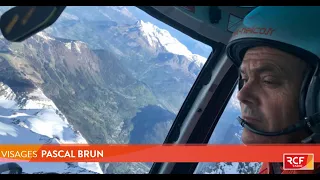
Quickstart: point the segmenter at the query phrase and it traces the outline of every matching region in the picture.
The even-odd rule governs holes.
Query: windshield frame
[[[208,64],[214,63],[214,66],[207,66],[202,69],[201,73],[192,88],[177,116],[168,134],[164,144],[207,144],[215,128],[218,123],[223,112],[228,102],[237,83],[238,75],[237,67],[227,58],[224,49],[226,48],[222,48],[219,54],[218,49],[208,60]],[[192,174],[199,163],[154,163],[148,174]],[[209,71],[212,78],[208,80],[208,76],[202,75]],[[210,88],[204,87],[206,85],[202,83],[210,81],[208,85]],[[205,96],[208,97],[201,102],[196,102]]]
[[[206,63],[200,72],[178,113],[170,129],[164,142],[164,144],[207,144],[232,94],[238,78],[238,73],[237,69],[229,59],[227,59],[225,51],[226,45],[215,41],[181,24],[158,11],[150,6],[146,6],[142,7],[138,6],[137,7],[151,16],[197,40],[210,46],[213,50]],[[148,174],[161,174],[184,173],[192,174],[195,170],[198,163],[153,163],[153,164]],[[196,103],[201,97],[207,95],[208,98],[204,102]],[[211,85],[209,91],[204,91],[206,85]],[[220,69],[219,63],[221,63],[228,68]],[[197,112],[192,117],[188,119],[188,115]],[[212,110],[213,107],[215,111]]]

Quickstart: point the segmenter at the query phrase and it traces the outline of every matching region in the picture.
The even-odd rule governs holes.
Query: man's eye
[[[272,81],[264,80],[264,83],[269,84],[274,84]]]
[[[263,81],[265,84],[275,84],[276,82],[274,78],[268,77],[269,78],[264,78]]]

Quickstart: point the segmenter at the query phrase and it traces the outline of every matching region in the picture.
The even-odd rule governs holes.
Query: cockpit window
[[[241,113],[240,109],[240,105],[239,101],[236,96],[238,91],[238,87],[236,87],[231,97],[212,134],[208,144],[242,144],[241,137],[242,131],[243,129],[239,123],[236,119]],[[218,163],[199,163],[194,173],[197,174],[256,174],[262,164],[258,162],[220,162]]]

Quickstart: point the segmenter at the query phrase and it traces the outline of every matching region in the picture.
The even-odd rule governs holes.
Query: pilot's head
[[[319,89],[314,84],[310,86],[312,78],[318,74],[314,74],[319,62],[320,46],[320,26],[310,22],[316,21],[316,14],[320,15],[320,7],[258,7],[246,16],[242,24],[234,33],[227,47],[227,52],[229,57],[239,68],[239,87],[238,98],[240,102],[241,110],[241,123],[245,127],[242,136],[242,140],[244,144],[279,143],[299,143],[312,134],[312,129],[306,125],[304,118],[311,116],[320,111],[316,99]]]
[[[280,131],[299,121],[299,102],[300,90],[305,72],[307,68],[307,64],[296,56],[290,54],[280,50],[265,46],[258,46],[260,47],[251,48],[247,50],[242,61],[240,68],[242,87],[237,96],[240,102],[242,118],[258,130],[262,130],[268,132]],[[302,139],[303,132],[295,133],[282,136],[272,136],[274,137],[261,136],[251,132],[245,128],[242,135],[242,141],[245,143],[279,143],[294,142],[298,139]]]

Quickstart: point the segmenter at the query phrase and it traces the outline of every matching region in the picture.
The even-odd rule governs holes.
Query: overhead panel
[[[215,42],[219,42],[227,44],[232,34],[241,23],[243,18],[254,8],[252,7],[226,6],[153,6],[152,8],[173,20],[186,27],[192,30],[197,34],[201,35]]]

